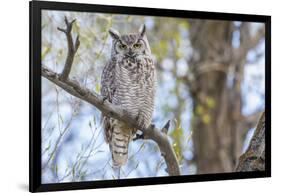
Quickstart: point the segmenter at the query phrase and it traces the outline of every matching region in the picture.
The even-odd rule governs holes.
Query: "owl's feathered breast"
[[[151,108],[153,108],[152,100],[154,100],[155,86],[155,70],[152,57],[147,56],[139,56],[134,58],[126,57],[115,58],[105,66],[102,77],[102,95],[109,98],[110,102],[117,105],[121,105],[125,109],[129,111],[135,115],[141,107],[142,109],[144,104],[150,101]]]

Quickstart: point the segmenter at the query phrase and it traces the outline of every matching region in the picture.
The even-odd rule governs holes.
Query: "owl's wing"
[[[101,77],[101,94],[104,98],[109,100],[110,92],[109,90],[110,86],[109,88],[110,78],[110,73],[108,69],[108,66],[110,65],[106,64],[103,70]]]
[[[101,94],[104,98],[110,102],[112,102],[112,100],[115,90],[116,90],[114,84],[115,75],[114,70],[115,64],[111,61],[107,63],[104,68],[101,77]],[[102,114],[102,122],[104,130],[105,135],[105,139],[107,143],[109,142],[111,138],[112,128],[112,123],[111,118]]]
[[[112,100],[115,90],[114,81],[115,77],[114,68],[115,64],[112,62],[108,62],[105,66],[102,73],[101,80],[101,95],[110,102],[112,102]]]

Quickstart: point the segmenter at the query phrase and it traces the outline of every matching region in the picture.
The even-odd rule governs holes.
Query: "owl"
[[[104,66],[101,78],[101,95],[112,104],[117,105],[136,118],[136,121],[141,127],[146,128],[150,125],[152,118],[154,106],[154,101],[156,81],[156,72],[149,44],[146,35],[146,30],[145,25],[142,25],[137,33],[133,33],[121,35],[117,30],[111,29],[110,28],[109,33],[112,38],[112,45],[110,61]],[[129,145],[138,129],[129,127],[126,123],[104,115],[102,115],[103,121],[103,127],[105,135],[105,141],[109,144],[109,148],[111,152],[113,167],[119,167],[125,165],[128,159],[128,151]]]

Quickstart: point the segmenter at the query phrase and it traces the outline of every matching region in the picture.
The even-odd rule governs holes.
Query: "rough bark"
[[[174,151],[170,143],[167,135],[167,131],[169,127],[169,121],[161,130],[157,129],[152,123],[147,129],[142,129],[142,125],[137,125],[136,117],[132,117],[130,113],[115,105],[106,100],[100,95],[79,84],[80,83],[68,77],[70,73],[74,57],[76,52],[79,47],[79,40],[78,35],[74,44],[73,41],[71,32],[72,26],[75,20],[69,23],[65,17],[66,29],[57,28],[66,34],[67,41],[68,45],[68,52],[63,71],[59,74],[55,72],[43,65],[42,66],[42,76],[58,86],[63,89],[70,94],[94,106],[100,110],[104,114],[124,122],[133,128],[137,128],[142,131],[143,135],[142,136],[143,139],[149,139],[154,141],[158,146],[161,152],[161,154],[164,158],[167,166],[167,171],[170,176],[180,175],[180,171],[178,162]]]
[[[190,75],[185,79],[193,99],[193,113],[194,115],[192,125],[193,131],[194,153],[194,160],[197,164],[197,173],[211,173],[232,172],[235,168],[239,155],[241,154],[243,142],[247,131],[245,124],[250,125],[257,120],[251,120],[241,114],[242,107],[241,84],[243,79],[245,62],[247,53],[250,49],[256,46],[263,35],[264,31],[259,31],[255,36],[251,36],[249,32],[249,23],[244,23],[239,27],[240,35],[240,47],[234,48],[232,44],[232,38],[235,27],[233,22],[225,21],[190,20],[190,39],[193,49],[193,57],[188,61],[190,68]],[[229,77],[233,77],[231,84],[229,84]]]
[[[264,171],[265,169],[265,113],[262,113],[262,114],[258,123],[256,129],[248,147],[245,153],[240,156],[239,161],[236,168],[236,171],[242,172],[249,171]]]

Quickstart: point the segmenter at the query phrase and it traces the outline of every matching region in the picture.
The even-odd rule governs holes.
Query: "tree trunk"
[[[256,128],[255,132],[251,140],[250,144],[248,148],[244,154],[240,156],[236,171],[264,171],[265,169],[265,113],[263,113]]]
[[[232,172],[235,168],[238,158],[241,153],[244,140],[248,130],[244,126],[243,117],[241,113],[242,104],[241,95],[241,84],[244,73],[244,66],[247,52],[250,48],[242,42],[250,38],[249,27],[249,23],[242,23],[239,29],[240,35],[240,46],[239,51],[243,50],[243,52],[237,52],[232,43],[233,33],[236,29],[233,22],[226,21],[190,20],[190,39],[193,49],[193,55],[188,62],[191,76],[186,80],[193,100],[193,119],[192,124],[194,148],[194,160],[197,164],[197,173],[211,173]]]

